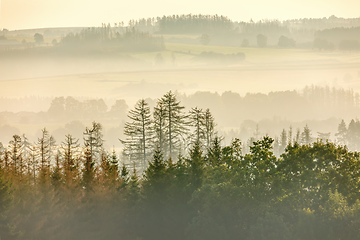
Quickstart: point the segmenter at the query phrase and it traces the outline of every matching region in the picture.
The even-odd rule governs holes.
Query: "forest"
[[[216,130],[216,122],[209,109],[203,110],[195,106],[187,113],[175,94],[170,91],[159,98],[151,114],[149,104],[141,98],[128,113],[128,119],[124,127],[124,148],[121,153],[104,149],[101,123],[94,122],[83,131],[83,143],[68,133],[59,145],[46,128],[42,129],[41,136],[36,143],[30,143],[25,136],[14,135],[9,144],[1,146],[0,165],[0,239],[232,239],[240,237],[244,239],[358,239],[360,235],[360,176],[359,153],[348,149],[351,139],[359,137],[360,122],[352,120],[348,126],[343,120],[339,125],[336,144],[324,139],[311,138],[311,130],[306,126],[300,135],[283,131],[280,143],[268,136],[256,136],[249,145],[236,138],[226,145]],[[275,153],[279,147],[283,148],[280,154]]]
[[[165,49],[164,42],[194,44],[251,47],[310,48],[324,50],[359,51],[358,29],[360,25],[360,18],[340,18],[333,15],[327,18],[294,19],[283,21],[266,19],[255,22],[251,19],[247,22],[236,22],[223,15],[202,15],[185,14],[181,15],[172,15],[153,18],[146,18],[130,20],[126,25],[124,22],[102,23],[100,27],[59,29],[20,30],[10,31],[4,28],[0,33],[0,50],[5,51],[17,49],[25,49],[42,46],[53,47],[52,51],[68,49],[68,54],[72,51],[84,54],[90,51],[109,54],[109,50],[117,52],[159,51]]]
[[[117,239],[142,240],[176,239],[207,240],[215,239],[274,240],[349,240],[360,239],[360,152],[359,43],[360,18],[342,18],[331,16],[327,18],[236,22],[225,16],[183,14],[144,19],[102,24],[98,27],[13,30],[1,29],[0,37],[0,240]]]

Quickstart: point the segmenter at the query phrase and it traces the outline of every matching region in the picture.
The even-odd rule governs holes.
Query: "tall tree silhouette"
[[[175,94],[170,91],[159,100],[159,104],[163,107],[165,119],[164,124],[165,122],[165,133],[167,136],[168,153],[167,156],[170,157],[175,157],[175,150],[180,150],[181,141],[182,139],[188,131],[187,127],[188,123],[186,122],[187,116],[183,113],[184,107],[180,105],[180,102],[176,98]]]
[[[138,160],[142,160],[142,165],[144,169],[146,166],[146,161],[149,154],[149,150],[151,146],[151,142],[153,138],[153,132],[151,116],[150,109],[148,103],[144,99],[140,99],[136,104],[135,108],[129,111],[128,117],[130,121],[125,123],[124,133],[128,138],[125,140],[120,140],[125,146],[128,150],[134,150],[127,153],[135,156],[133,157]]]

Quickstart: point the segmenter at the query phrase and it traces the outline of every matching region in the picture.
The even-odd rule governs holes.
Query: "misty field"
[[[360,79],[360,52],[324,52],[316,50],[264,48],[250,48],[192,45],[168,43],[164,52],[154,52],[134,53],[127,56],[131,61],[124,60],[124,56],[116,58],[48,58],[15,57],[7,59],[2,59],[0,82],[0,96],[9,98],[29,96],[49,97],[64,96],[106,98],[112,99],[123,98],[132,103],[142,97],[149,97],[154,98],[171,89],[188,94],[198,91],[222,92],[231,91],[243,94],[250,92],[258,92],[267,93],[273,91],[298,90],[311,85],[338,87],[358,91],[360,87],[358,83]],[[198,58],[203,52],[221,54],[230,54],[245,53],[245,59],[241,61],[217,62],[204,58]]]

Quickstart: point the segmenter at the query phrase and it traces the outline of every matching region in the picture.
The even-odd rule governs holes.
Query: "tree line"
[[[30,143],[25,136],[14,135],[9,144],[0,148],[0,239],[191,239],[233,239],[240,236],[246,240],[271,239],[358,239],[360,235],[360,176],[359,153],[350,151],[345,145],[338,145],[322,139],[315,141],[307,125],[301,133],[282,132],[281,143],[284,148],[280,154],[276,154],[276,140],[266,136],[256,136],[249,145],[235,138],[227,145],[223,145],[221,137],[216,134],[214,120],[208,109],[204,111],[197,107],[187,112],[171,91],[159,98],[152,114],[146,101],[142,99],[129,112],[124,131],[127,138],[122,140],[125,146],[123,154],[118,155],[115,150],[109,152],[104,149],[101,123],[93,122],[83,133],[83,144],[70,135],[66,135],[64,141],[57,145],[50,133],[44,127],[36,143]],[[358,121],[352,120],[347,128],[344,121],[340,122],[338,139],[350,138],[354,127],[358,128]]]
[[[130,162],[134,160],[142,159],[142,167],[145,168],[149,156],[157,149],[162,152],[166,158],[174,158],[179,154],[185,153],[191,143],[197,142],[200,147],[205,148],[209,147],[212,140],[216,135],[214,118],[209,109],[204,110],[197,107],[193,108],[187,113],[184,112],[184,107],[177,99],[175,94],[170,91],[157,101],[152,116],[149,104],[143,99],[138,101],[134,109],[130,110],[128,116],[130,121],[126,122],[124,128],[125,139],[120,141],[125,145],[123,154],[128,158]]]
[[[106,50],[126,52],[129,51],[160,51],[165,49],[163,37],[154,36],[146,32],[141,32],[133,28],[126,28],[124,32],[122,29],[114,28],[109,25],[103,24],[102,27],[98,27],[86,28],[78,33],[69,33],[58,42],[53,43],[55,47],[64,48],[72,51],[87,50]]]
[[[98,123],[84,131],[86,145],[79,149],[78,142],[68,136],[50,165],[48,151],[51,145],[51,139],[44,130],[43,136],[38,143],[42,152],[38,171],[34,174],[18,154],[19,139],[14,139],[10,153],[3,152],[0,173],[0,235],[2,239],[187,239],[233,239],[240,236],[244,239],[347,239],[351,240],[360,238],[359,224],[360,218],[359,154],[329,142],[318,141],[307,145],[289,144],[281,157],[276,157],[272,152],[273,139],[266,137],[254,142],[249,153],[243,154],[241,141],[234,139],[230,145],[222,146],[220,138],[215,137],[208,149],[202,151],[198,142],[193,143],[186,154],[173,158],[165,158],[159,148],[153,151],[147,167],[141,175],[135,167],[131,170],[124,165],[120,165],[118,158],[114,153],[107,155],[98,151],[101,147]],[[76,148],[81,154],[75,154]]]

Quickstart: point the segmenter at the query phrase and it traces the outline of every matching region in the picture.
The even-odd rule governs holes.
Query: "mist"
[[[0,37],[0,208],[5,212],[0,218],[0,239],[172,239],[233,239],[239,236],[249,239],[356,239],[360,233],[357,226],[360,211],[359,179],[360,123],[358,118],[360,111],[360,19],[336,17],[290,19],[286,20],[236,21],[222,15],[181,14],[106,23],[93,27],[38,28],[22,30],[1,29]]]

